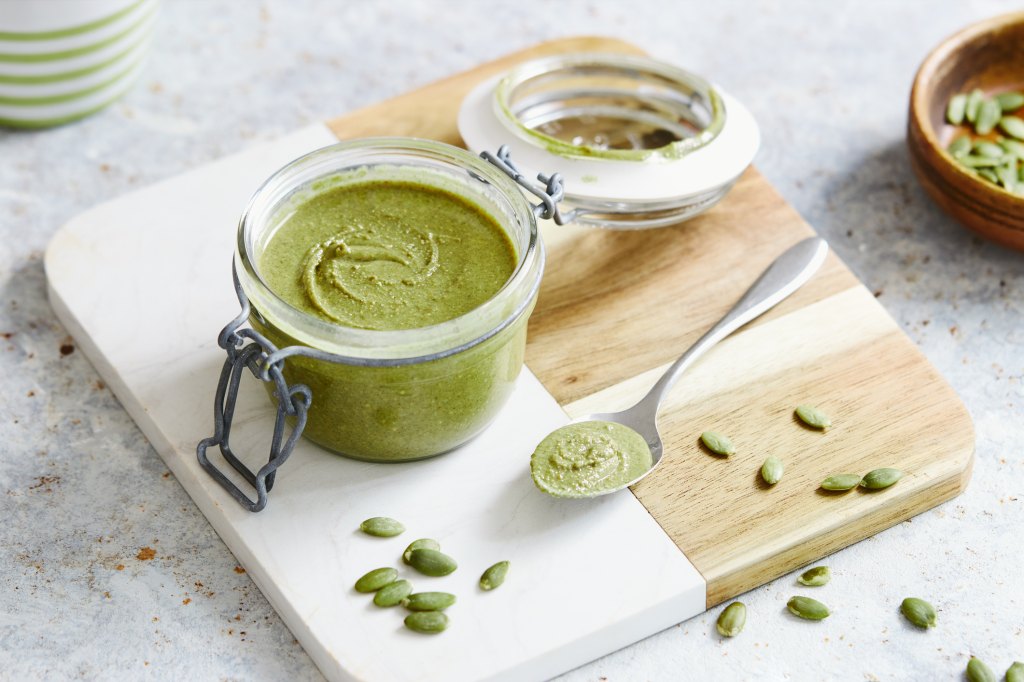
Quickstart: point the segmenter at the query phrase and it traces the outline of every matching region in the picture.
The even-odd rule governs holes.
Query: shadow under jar
[[[441,454],[471,439],[490,423],[510,394],[523,363],[528,318],[534,306],[545,260],[534,213],[515,183],[494,167],[466,151],[442,143],[406,138],[373,138],[337,144],[306,155],[281,169],[257,191],[239,224],[235,265],[241,287],[251,303],[250,325],[279,348],[302,345],[331,355],[331,361],[299,356],[288,357],[282,373],[289,384],[306,384],[313,395],[303,436],[327,449],[353,458],[375,461],[409,461]],[[449,210],[473,213],[499,231],[508,248],[508,275],[493,292],[482,291],[469,266],[453,271],[445,256],[478,258],[470,241],[445,233],[440,223],[450,220]],[[281,279],[274,253],[274,240],[297,237],[289,226],[309,203],[331,194],[356,197],[375,188],[395,191],[366,199],[363,217],[321,211],[311,221],[308,248],[295,272]],[[451,280],[444,287],[447,296],[465,295],[478,302],[449,318],[444,317],[422,326],[407,326],[419,317],[404,312],[389,323],[388,309],[407,310],[411,305],[402,292],[444,271]],[[316,294],[309,287],[331,286],[349,273],[361,278],[352,286],[341,280],[342,295],[359,299],[373,287],[393,287],[374,329],[348,322],[343,312],[316,310]],[[419,191],[428,206],[404,212],[380,200],[403,192],[414,199]],[[374,234],[374,224],[389,220],[404,221],[401,234]],[[310,300],[298,305],[291,286],[305,287]],[[430,315],[430,297],[419,307]],[[433,216],[430,201],[444,209]],[[276,400],[273,383],[266,383],[269,394]]]

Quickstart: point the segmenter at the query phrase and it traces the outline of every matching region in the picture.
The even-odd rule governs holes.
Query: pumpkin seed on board
[[[440,611],[421,611],[411,613],[404,619],[404,623],[407,628],[416,632],[427,634],[436,634],[444,631],[447,627],[449,621],[447,615]]]
[[[746,617],[746,608],[743,603],[738,601],[730,604],[721,612],[716,622],[716,628],[719,634],[724,637],[734,637],[742,631],[745,625]]]
[[[774,485],[780,481],[784,472],[784,465],[777,457],[769,456],[764,462],[760,470],[762,479],[769,485]]]
[[[902,471],[894,468],[879,468],[871,471],[864,476],[860,483],[862,487],[873,490],[883,489],[889,487],[897,482],[904,475]]]
[[[409,611],[442,611],[455,603],[456,599],[455,595],[444,592],[421,592],[408,595],[403,604]]]
[[[1002,111],[997,101],[990,99],[985,99],[979,107],[975,124],[975,130],[980,135],[987,135],[993,130],[1000,121],[1002,115]]]
[[[969,135],[963,135],[953,140],[946,149],[955,158],[959,158],[968,155],[972,148],[972,144]]]
[[[428,538],[421,538],[423,539],[418,539],[409,544],[403,553],[403,563],[409,565],[411,552],[416,549],[427,549],[440,550],[440,544],[435,540]]]
[[[373,600],[374,604],[380,607],[392,607],[397,605],[407,598],[412,592],[413,586],[409,581],[404,579],[395,581],[383,587],[376,592]]]
[[[994,98],[999,104],[1002,111],[1007,112],[1013,111],[1024,105],[1024,93],[1016,91],[1011,91],[998,94]]]
[[[711,431],[703,431],[700,437],[700,440],[708,450],[717,455],[724,456],[728,456],[735,453],[735,448],[728,437],[717,432]]]
[[[858,474],[842,473],[844,474],[835,474],[828,477],[821,483],[820,487],[826,490],[833,491],[847,491],[856,487],[861,483],[862,477]]]
[[[364,593],[375,592],[385,586],[397,580],[398,576],[398,570],[388,567],[384,567],[369,571],[357,580],[354,586],[357,591]]]
[[[1024,662],[1014,662],[1006,672],[1005,677],[1005,682],[1024,682]]]
[[[929,603],[921,599],[912,597],[908,597],[903,600],[900,608],[901,612],[908,621],[919,628],[930,628],[935,626],[936,622],[936,612],[933,606]]]
[[[972,656],[967,665],[966,670],[966,677],[969,682],[997,682],[997,678],[993,672],[984,662],[977,658]]]
[[[793,596],[787,603],[787,607],[790,612],[799,617],[808,620],[822,620],[830,616],[830,611],[826,605],[812,598],[800,596]]]
[[[386,517],[373,517],[363,521],[360,525],[360,530],[369,535],[377,537],[394,537],[404,532],[405,528],[401,523],[393,519]]]
[[[812,428],[820,430],[825,430],[833,425],[829,416],[820,410],[813,406],[807,405],[801,405],[796,408],[795,413],[798,418],[806,425]]]
[[[492,590],[502,585],[505,580],[510,565],[510,561],[500,561],[486,569],[479,580],[479,584],[480,588],[486,591]]]
[[[447,575],[457,570],[457,563],[453,558],[437,550],[425,548],[411,550],[409,564],[415,569],[426,576],[438,577]]]
[[[965,104],[965,117],[969,123],[974,123],[976,120],[979,108],[984,96],[983,92],[979,89],[973,89],[967,96]]]
[[[1019,140],[1024,140],[1024,120],[1016,116],[1003,116],[999,122],[1000,129],[1007,134]]]
[[[948,122],[954,125],[959,125],[963,122],[965,114],[967,102],[967,95],[963,94],[959,94],[951,98],[947,106],[946,117]]]
[[[829,567],[825,566],[818,566],[807,570],[798,577],[798,582],[805,586],[822,586],[826,584],[830,581],[831,575]]]

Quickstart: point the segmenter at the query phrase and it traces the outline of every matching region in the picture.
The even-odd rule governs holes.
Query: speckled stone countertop
[[[0,131],[0,483],[4,520],[0,533],[0,679],[320,679],[320,674],[58,323],[47,302],[41,254],[55,229],[83,209],[253,144],[404,91],[546,38],[587,32],[620,36],[717,81],[751,108],[763,128],[758,168],[830,243],[958,391],[977,423],[977,460],[973,481],[959,498],[828,558],[835,577],[820,593],[836,614],[821,624],[800,623],[783,613],[794,576],[784,577],[744,596],[751,616],[743,635],[727,642],[713,634],[717,609],[567,674],[565,680],[792,679],[951,679],[961,675],[969,655],[979,655],[1000,674],[1024,650],[1024,257],[976,238],[949,220],[925,196],[910,172],[904,142],[907,95],[916,68],[932,45],[968,22],[1013,9],[1013,2],[928,2],[514,2],[166,0],[150,68],[125,101],[80,124],[34,133]],[[906,595],[926,597],[940,610],[938,628],[916,632],[896,612]]]

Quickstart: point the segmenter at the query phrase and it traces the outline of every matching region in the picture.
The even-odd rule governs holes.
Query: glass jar
[[[515,183],[501,171],[468,152],[443,143],[407,138],[369,138],[330,146],[301,157],[278,171],[257,191],[243,215],[238,228],[235,263],[240,286],[251,303],[250,325],[279,348],[302,345],[330,355],[330,360],[298,356],[288,357],[282,373],[289,384],[305,384],[313,392],[303,436],[327,449],[353,458],[375,461],[408,461],[444,453],[472,438],[490,423],[510,394],[523,363],[528,318],[534,306],[545,260],[534,212]],[[293,208],[328,187],[382,181],[410,182],[450,192],[480,208],[505,230],[516,252],[516,268],[503,287],[482,305],[458,317],[428,327],[383,331],[352,328],[329,322],[290,305],[269,288],[259,271],[260,255]],[[272,397],[276,396],[272,381],[266,385]]]

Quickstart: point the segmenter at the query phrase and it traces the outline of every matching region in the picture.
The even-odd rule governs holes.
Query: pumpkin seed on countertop
[[[821,430],[825,430],[833,425],[829,416],[820,410],[813,406],[807,405],[799,405],[795,411],[796,415],[803,423],[812,428]]]
[[[397,605],[407,598],[412,592],[413,586],[409,581],[404,579],[395,581],[383,587],[376,592],[373,600],[374,604],[380,607],[392,607]]]
[[[1014,662],[1006,672],[1005,677],[1005,682],[1024,682],[1024,662]]]
[[[953,140],[946,149],[955,158],[959,158],[968,155],[972,148],[972,144],[969,135],[963,135]]]
[[[784,472],[784,465],[777,457],[769,456],[764,462],[760,470],[762,479],[769,485],[774,485],[780,481]]]
[[[717,620],[716,624],[716,628],[719,634],[724,637],[734,637],[742,631],[745,625],[746,619],[746,606],[741,602],[737,601],[730,604],[722,611]]]
[[[976,88],[968,94],[965,104],[965,117],[969,123],[975,123],[980,106],[984,98],[984,94],[981,90]]]
[[[841,474],[835,474],[828,477],[822,482],[820,487],[826,490],[833,491],[848,491],[858,486],[862,482],[862,477],[858,474],[843,473]]]
[[[456,599],[455,595],[444,592],[422,592],[410,594],[402,604],[411,611],[442,611],[455,603]]]
[[[440,611],[418,611],[410,614],[404,619],[404,623],[407,628],[416,632],[426,634],[436,634],[445,630],[448,626],[449,620],[446,614]]]
[[[968,682],[997,682],[997,678],[990,668],[981,660],[972,656],[967,665],[966,670],[966,674]]]
[[[913,597],[908,597],[903,600],[900,608],[901,612],[909,622],[918,627],[927,629],[935,626],[936,622],[936,612],[933,606],[929,603],[921,599]]]
[[[409,544],[403,553],[403,563],[409,565],[411,552],[416,549],[427,549],[440,550],[440,544],[435,540],[428,538],[421,538],[423,539],[418,539]]]
[[[799,617],[808,620],[822,620],[830,616],[830,611],[826,605],[812,598],[800,596],[793,596],[787,603],[787,607],[790,612]]]
[[[994,96],[994,98],[999,104],[1002,111],[1007,112],[1013,111],[1024,105],[1024,93],[1016,91],[1009,91]]]
[[[717,432],[711,431],[705,431],[701,434],[700,439],[704,445],[714,454],[722,456],[728,456],[735,453],[735,448],[728,437]]]
[[[862,487],[873,490],[877,490],[886,488],[896,483],[904,475],[902,471],[894,468],[880,468],[871,471],[864,476],[860,483]]]
[[[457,570],[457,563],[453,558],[437,550],[426,548],[412,550],[409,563],[414,569],[427,576],[438,577],[447,575]]]
[[[946,117],[948,122],[954,125],[960,125],[964,119],[967,102],[967,95],[963,94],[959,94],[951,98],[947,106]]]
[[[394,537],[404,532],[405,528],[401,523],[391,518],[385,517],[373,517],[363,521],[360,525],[360,530],[369,535],[377,537]]]
[[[354,586],[357,591],[364,593],[375,592],[385,586],[397,580],[398,576],[398,572],[395,568],[383,567],[372,570],[365,574],[357,580]]]
[[[500,561],[486,569],[479,580],[479,584],[480,588],[486,591],[492,590],[502,585],[506,578],[510,563],[509,561]]]
[[[1000,120],[1002,116],[1002,111],[998,102],[992,99],[985,99],[979,107],[975,124],[975,130],[980,135],[986,135],[993,131]]]
[[[807,570],[798,577],[798,582],[805,586],[822,586],[828,583],[831,577],[831,573],[828,566],[818,566]]]
[[[1019,140],[1024,140],[1024,120],[1016,116],[1003,116],[999,122],[999,127],[1007,134]]]

